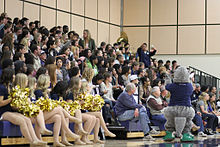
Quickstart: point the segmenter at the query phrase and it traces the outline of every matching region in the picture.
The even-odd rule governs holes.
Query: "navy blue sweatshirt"
[[[171,94],[169,106],[184,106],[191,107],[191,96],[193,92],[193,88],[191,83],[174,83],[166,85],[166,88]]]
[[[143,106],[138,104],[137,104],[134,99],[133,95],[130,95],[126,92],[124,92],[120,94],[116,102],[116,104],[114,108],[115,108],[116,115],[118,116],[124,113],[125,111],[130,110],[135,110],[136,108],[140,108]]]

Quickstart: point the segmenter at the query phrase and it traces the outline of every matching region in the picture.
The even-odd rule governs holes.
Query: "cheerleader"
[[[108,128],[107,128],[105,123],[101,112],[86,112],[89,114],[94,116],[99,119],[101,127],[104,129],[105,135],[106,136],[112,137],[116,137],[116,135],[109,131]],[[82,81],[81,87],[80,89],[80,93],[86,93],[90,90],[90,86],[89,88],[88,82],[84,81]]]
[[[94,129],[94,143],[104,143],[104,142],[98,139],[98,135],[100,126],[100,122],[99,119],[92,115],[90,115],[86,113],[82,113],[82,117],[84,121],[86,121],[84,125],[85,130],[90,134],[93,129]],[[79,92],[81,85],[81,81],[79,77],[75,77],[71,78],[68,90],[67,91],[67,95],[65,99],[68,102],[73,102],[75,97],[76,98],[79,94]],[[82,140],[88,144],[89,144],[93,143],[89,141],[88,136],[89,135],[83,135],[82,138]]]
[[[76,113],[79,118],[74,117],[70,115],[67,111],[62,108],[63,107],[57,106],[59,107],[55,107],[53,110],[49,111],[44,111],[44,116],[46,121],[48,119],[55,114],[59,114],[61,117],[61,128],[62,132],[64,132],[75,139],[75,144],[82,145],[86,144],[80,140],[79,135],[74,134],[68,127],[69,121],[75,123],[80,125],[78,126],[82,126],[82,119],[80,115],[81,113],[80,111],[76,111]],[[41,97],[49,98],[48,92],[47,88],[48,89],[50,85],[50,77],[46,75],[43,74],[39,76],[37,83],[37,90],[34,91],[37,100]],[[62,143],[66,145],[71,145],[66,139],[65,135],[66,134],[62,133]],[[79,131],[78,129],[79,134],[87,134],[89,133],[83,130],[85,129],[79,127]],[[56,138],[60,137],[59,136],[59,131],[56,135]],[[55,136],[55,131],[54,134]],[[54,129],[56,129],[55,127]]]
[[[43,112],[41,111],[39,111],[39,114],[35,117],[31,118],[32,122],[37,126],[34,127],[39,128],[36,130],[40,132],[40,134],[45,135],[51,135],[53,134],[50,130],[46,129],[45,124],[44,115],[43,117]],[[21,90],[22,89],[26,88],[28,84],[28,80],[27,75],[26,75],[22,73],[18,73],[15,77],[14,86],[18,86],[16,85],[20,86]]]
[[[23,136],[29,141],[31,145],[45,145],[48,143],[39,140],[36,135],[30,119],[19,113],[14,111],[10,105],[10,104],[12,100],[8,98],[10,91],[10,86],[13,82],[14,78],[14,70],[10,68],[7,68],[3,70],[0,80],[0,112],[1,120],[5,120],[10,122],[16,125],[20,126],[20,129]]]

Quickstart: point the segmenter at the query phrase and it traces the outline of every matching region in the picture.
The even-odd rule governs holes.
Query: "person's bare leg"
[[[36,135],[40,141],[41,139],[42,141],[41,130],[41,129],[39,125],[37,124],[39,123],[35,123],[35,131]]]
[[[44,115],[42,111],[40,110],[38,115],[36,117],[36,124],[37,122],[39,126],[41,129],[41,134],[44,135],[52,135],[53,133],[53,132],[47,129],[46,130]]]
[[[68,139],[67,141],[66,133],[64,129],[61,129],[61,140],[62,144],[66,145],[67,146],[73,146],[73,144],[69,143]],[[68,118],[64,118],[66,119],[66,124],[69,128],[69,119]]]
[[[82,136],[81,140],[87,144],[93,144],[93,142],[92,142],[88,139],[88,135],[89,135],[94,127],[95,126],[95,122],[96,118],[95,116],[84,113],[82,113],[82,120],[84,123],[84,130],[89,133],[89,134],[85,135],[82,135]]]
[[[65,117],[68,118],[69,118],[70,122],[73,122],[78,124],[82,123],[82,119],[77,118],[72,116],[64,109],[62,109],[62,111]],[[80,110],[75,110],[79,112]],[[82,112],[80,112],[80,113],[81,113]]]
[[[101,112],[86,112],[89,114],[96,116],[98,119],[99,117],[101,127],[103,128],[105,132],[105,136],[114,137],[116,137],[116,135],[109,131],[108,128],[107,128],[102,115]]]
[[[24,137],[31,143],[34,141],[35,141],[34,138],[33,139],[30,133],[28,127],[24,118],[19,115],[18,114],[18,113],[9,112],[5,112],[5,114],[4,112],[2,116],[4,121],[5,120],[6,120],[10,122],[15,125],[19,125],[20,127],[21,132]]]
[[[78,130],[74,132],[78,132],[76,133],[82,135],[86,135],[89,133],[87,132],[83,129],[83,127],[82,123],[77,124],[75,125],[77,129]],[[78,109],[76,110],[75,111],[75,117],[81,120],[82,120],[82,114],[80,110]]]
[[[32,122],[31,123],[31,119],[21,114],[17,114],[19,115],[24,118],[24,119],[26,123],[31,136],[32,136],[33,140],[36,140],[31,144],[34,145],[45,145],[48,143],[38,139],[35,133]]]
[[[49,118],[56,114],[59,114],[61,117],[61,128],[64,129],[64,130],[68,136],[73,137],[71,138],[77,139],[81,137],[77,135],[70,130],[66,122],[64,115],[62,111],[63,108],[61,107],[57,107],[52,110],[53,111],[48,112],[44,112],[45,116],[45,119]]]
[[[96,118],[96,121],[94,129],[94,143],[98,143],[103,144],[106,142],[100,140],[98,136],[100,127],[100,119],[98,118]]]

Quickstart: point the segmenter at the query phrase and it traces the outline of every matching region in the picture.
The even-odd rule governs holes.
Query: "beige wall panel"
[[[18,0],[7,0],[5,1],[6,5],[6,12],[10,18],[11,16],[12,20],[13,18],[17,17],[21,18],[22,16],[22,10],[23,6],[22,6],[23,4],[24,3]]]
[[[220,34],[220,26],[208,26],[207,29],[207,53],[220,53],[220,46],[219,42]]]
[[[98,19],[101,20],[109,22],[109,1],[111,0],[98,0]],[[121,13],[117,14],[120,15],[120,14]]]
[[[40,0],[25,0],[28,1],[39,4],[40,2]]]
[[[149,0],[125,0],[124,3],[124,25],[148,25],[149,23]],[[121,13],[117,14],[120,15],[120,14]]]
[[[0,0],[0,11],[1,13],[4,12],[4,0]]]
[[[180,0],[179,3],[179,24],[188,24],[201,23],[205,23],[205,0]]]
[[[97,46],[99,46],[102,41],[107,42],[105,43],[109,43],[109,24],[102,23],[98,23],[98,42]]]
[[[72,15],[72,26],[71,30],[73,30],[78,33],[81,38],[83,33],[84,27],[84,18]]]
[[[157,49],[157,54],[176,54],[176,27],[153,27],[155,28],[151,28],[151,45],[154,45]]]
[[[156,25],[175,24],[177,23],[177,0],[152,0],[152,7],[151,20],[152,24]]]
[[[110,26],[110,44],[115,44],[113,43],[117,42],[117,40],[120,36],[120,27],[115,26],[111,25]]]
[[[188,27],[179,27],[179,54],[204,54],[205,51],[204,47],[205,43],[204,30],[204,26],[190,26]]]
[[[84,0],[72,0],[72,12],[75,13],[79,14],[84,15]]]
[[[56,22],[55,18],[56,14],[55,10],[53,10],[46,8],[42,7],[41,10],[41,25],[44,26],[48,27],[49,29],[55,26],[55,20]]]
[[[132,52],[136,52],[138,47],[142,46],[141,45],[141,44],[146,43],[148,43],[148,28],[140,28],[142,27],[138,28],[136,27],[130,28],[129,27],[127,28],[122,29],[127,33],[129,42],[131,46],[131,50]]]
[[[65,13],[61,12],[58,11],[57,14],[58,18],[57,16],[57,25],[63,26],[64,25],[68,25],[70,28],[70,14]]]
[[[42,0],[41,3],[43,5],[50,6],[48,7],[56,8],[56,0]]]
[[[220,23],[220,11],[219,7],[220,5],[220,1],[218,0],[208,0],[207,3],[207,11],[208,11],[207,13],[208,17],[207,19],[208,23]]]
[[[85,16],[92,17],[93,18],[97,18],[97,0],[85,0]]]
[[[110,22],[116,24],[120,25],[120,20],[121,6],[121,0],[110,0]]]
[[[91,37],[95,40],[96,46],[97,44],[97,39],[98,41],[97,36],[97,21],[89,20],[91,19],[86,19],[85,22],[85,29],[88,29],[90,32],[91,33]]]
[[[70,0],[57,0],[57,8],[63,10],[70,12]]]
[[[30,23],[32,21],[39,20],[39,6],[27,3],[24,3],[24,17],[26,17],[30,19]]]

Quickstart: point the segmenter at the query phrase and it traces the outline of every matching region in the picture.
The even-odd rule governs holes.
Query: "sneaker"
[[[213,131],[210,129],[206,128],[204,132],[206,133],[204,134],[210,135],[214,135]]]
[[[181,141],[186,142],[190,141],[194,141],[194,137],[191,135],[187,133],[184,133],[181,139]]]
[[[173,133],[173,132],[166,131],[166,136],[165,136],[162,138],[166,141],[171,141],[175,139],[175,137]]]
[[[198,135],[198,137],[207,137],[207,134],[203,133],[204,132],[199,132]]]
[[[148,133],[153,134],[159,134],[161,132],[155,131],[157,130],[153,129]]]
[[[144,136],[143,140],[148,141],[155,141],[155,139],[150,135],[146,135],[148,136]]]

